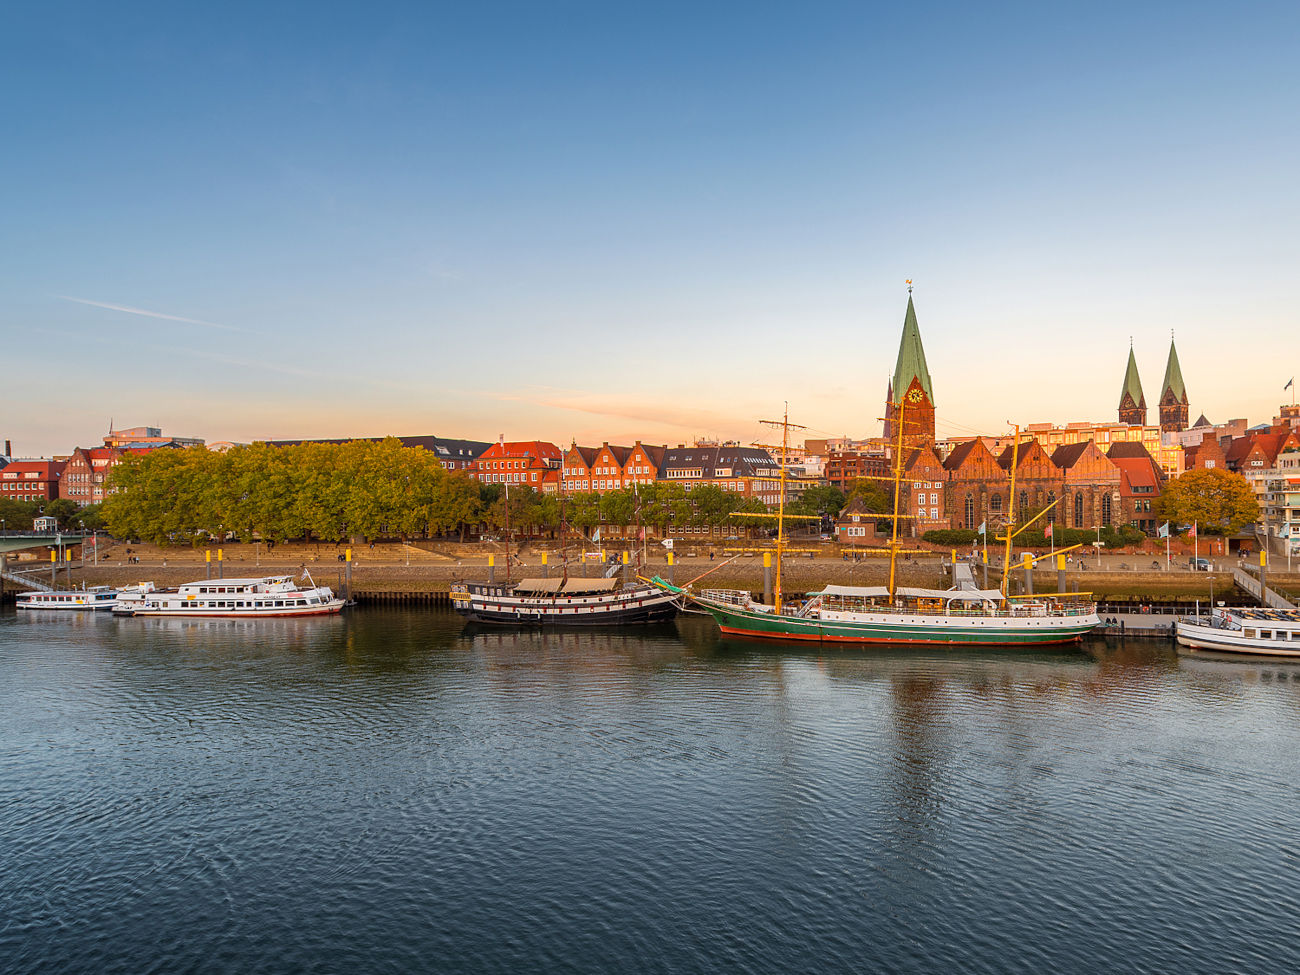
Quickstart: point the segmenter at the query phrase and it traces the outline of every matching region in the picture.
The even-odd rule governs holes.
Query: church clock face
[[[913,388],[907,393],[907,400],[913,404],[921,402],[923,395],[919,389]]]

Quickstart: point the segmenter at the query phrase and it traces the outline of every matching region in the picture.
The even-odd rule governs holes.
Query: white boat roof
[[[934,589],[901,587],[896,590],[898,595],[907,597],[963,601],[970,602],[1000,602],[1003,594],[998,590],[960,589],[956,590],[950,589],[940,590]],[[864,598],[874,598],[889,597],[888,589],[882,586],[862,587],[827,585],[818,594]]]
[[[181,588],[187,588],[197,586],[248,586],[260,584],[272,584],[292,582],[294,577],[290,575],[279,576],[244,578],[218,578],[203,580],[182,584]]]

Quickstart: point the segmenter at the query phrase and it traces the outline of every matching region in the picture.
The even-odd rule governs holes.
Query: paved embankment
[[[274,546],[232,544],[222,547],[223,562],[205,562],[205,550],[118,544],[98,567],[73,565],[72,585],[121,585],[144,581],[167,587],[211,576],[241,577],[310,572],[316,583],[338,587],[344,576],[343,546],[327,542]],[[489,549],[502,546],[444,543],[435,546],[385,543],[353,547],[353,591],[412,595],[446,591],[454,580],[487,578]],[[1066,589],[1090,592],[1103,601],[1125,605],[1250,600],[1235,587],[1229,564],[1212,573],[1157,569],[1133,556],[1105,556],[1081,572],[1075,562],[1065,576]],[[786,592],[810,592],[827,584],[882,585],[888,580],[888,560],[878,556],[852,561],[829,552],[788,556],[782,581]],[[762,555],[752,551],[730,561],[723,545],[679,550],[672,573],[678,585],[698,578],[697,586],[763,590]],[[901,585],[932,587],[949,586],[948,559],[937,554],[898,561],[896,578]],[[512,570],[513,577],[559,573],[557,552],[548,552],[549,567],[542,564],[543,549],[527,547]],[[1300,574],[1269,572],[1270,587],[1285,592],[1300,592]],[[1055,569],[1041,568],[1033,574],[1036,592],[1056,592],[1059,581]],[[669,571],[662,547],[650,546],[652,560],[642,573],[667,575]],[[10,558],[10,569],[36,569],[38,579],[49,582],[48,563],[31,560],[19,563]],[[596,576],[604,569],[598,562],[571,563],[570,574]],[[1023,571],[1015,567],[1010,575],[1014,592],[1022,591]],[[497,551],[496,579],[505,579],[504,552]],[[989,566],[988,585],[995,588],[1000,582],[1000,568]],[[975,566],[975,581],[984,585],[983,567]],[[60,569],[59,584],[66,587],[68,574]]]

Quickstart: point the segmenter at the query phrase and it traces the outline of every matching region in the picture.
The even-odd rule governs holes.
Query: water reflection
[[[34,619],[0,613],[0,729],[1,957],[19,971],[243,970],[710,971],[722,970],[1293,971],[1299,961],[1282,918],[1300,909],[1293,858],[1300,668],[1178,659],[1166,643],[1098,641],[1053,651],[822,647],[724,640],[706,619],[624,631],[467,629],[453,613],[371,611],[311,620]]]

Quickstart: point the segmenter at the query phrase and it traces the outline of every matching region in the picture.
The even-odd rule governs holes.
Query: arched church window
[[[1058,516],[1057,507],[1054,506],[1049,509],[1048,518],[1051,522],[1056,523],[1058,520]],[[1056,498],[1055,492],[1049,492],[1046,501],[1049,506],[1054,505],[1057,499]]]
[[[973,495],[969,492],[965,495],[964,510],[964,519],[965,527],[970,528],[974,527],[975,508]]]
[[[990,509],[993,514],[1002,514],[1002,499],[999,493],[994,493],[989,498]]]
[[[1074,497],[1074,525],[1076,528],[1081,527],[1085,527],[1084,522],[1084,499],[1082,494],[1076,493]]]
[[[1112,497],[1109,493],[1102,496],[1102,523],[1109,526],[1112,522]]]

